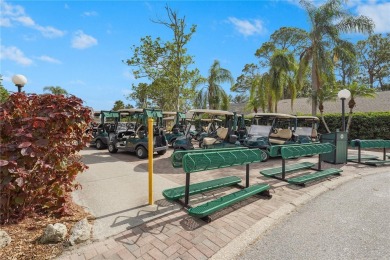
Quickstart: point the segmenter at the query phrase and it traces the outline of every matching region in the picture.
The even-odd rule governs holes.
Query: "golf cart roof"
[[[306,120],[311,121],[309,120],[320,121],[318,117],[312,116],[297,116],[297,119]]]
[[[130,108],[128,109],[119,109],[118,112],[122,112],[133,113],[142,113],[143,111],[143,109],[135,108]]]
[[[163,111],[163,113],[162,111],[163,115],[176,115],[177,113],[178,112],[168,111]]]
[[[215,115],[235,115],[232,112],[221,110],[204,109],[193,109],[188,111],[188,113],[192,115],[192,114],[197,113],[203,113]]]
[[[246,116],[253,118],[254,117],[270,117],[283,118],[287,119],[288,118],[296,118],[296,116],[291,115],[287,114],[277,113],[252,113]]]
[[[220,122],[222,122],[222,120],[217,118],[213,119],[206,119],[208,118],[204,119],[203,118],[199,120],[207,122],[215,121]]]

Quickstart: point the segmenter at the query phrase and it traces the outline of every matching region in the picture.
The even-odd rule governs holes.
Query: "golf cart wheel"
[[[137,146],[136,153],[136,154],[139,159],[143,159],[147,158],[147,151],[143,146],[139,146],[138,148]]]
[[[157,154],[160,155],[164,155],[165,154],[167,150],[160,150],[162,151],[157,151]]]
[[[102,141],[101,140],[97,140],[96,143],[96,147],[98,150],[102,150],[104,147],[104,145]]]
[[[114,143],[110,143],[108,146],[108,151],[111,153],[115,153],[119,150],[115,147],[115,144]]]
[[[203,142],[201,141],[199,141],[199,148],[204,148]]]
[[[176,139],[177,138],[175,138],[171,140],[170,145],[172,148],[174,146]]]
[[[261,161],[264,162],[265,162],[269,160],[270,156],[268,152],[263,150],[264,154],[265,152],[265,158]]]

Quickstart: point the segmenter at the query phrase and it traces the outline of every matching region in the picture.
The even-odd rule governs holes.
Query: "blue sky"
[[[296,27],[307,29],[307,18],[304,11],[295,0],[242,1],[105,1],[28,1],[0,0],[1,5],[0,30],[1,28],[0,72],[3,76],[3,86],[10,91],[17,91],[10,78],[15,74],[24,74],[28,81],[24,89],[28,93],[43,93],[44,86],[59,86],[84,100],[86,105],[98,110],[112,108],[115,101],[120,100],[133,104],[125,98],[130,92],[132,83],[145,82],[145,80],[136,80],[132,74],[131,68],[122,62],[132,56],[131,46],[140,44],[140,38],[149,35],[153,38],[160,37],[164,40],[170,40],[172,36],[164,26],[151,22],[151,19],[166,19],[165,5],[167,4],[182,17],[186,17],[188,28],[193,24],[197,24],[197,30],[188,46],[188,53],[194,57],[195,65],[203,76],[207,76],[209,68],[214,60],[219,60],[222,67],[230,70],[236,79],[246,63],[257,62],[254,53],[269,37],[273,32],[283,26]],[[351,0],[346,4],[353,14],[363,14],[373,19],[376,24],[375,33],[390,33],[390,2],[385,0],[355,1]],[[351,40],[362,39],[362,35],[350,34],[345,36]],[[324,1],[315,1],[316,5]],[[229,92],[228,85],[225,90]]]

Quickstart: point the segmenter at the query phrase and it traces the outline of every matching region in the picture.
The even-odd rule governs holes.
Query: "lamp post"
[[[27,82],[27,80],[25,76],[20,74],[17,74],[12,77],[13,84],[14,82],[15,86],[17,86],[19,94],[21,91],[21,90]]]
[[[346,130],[345,125],[345,100],[351,96],[351,94],[349,90],[347,89],[343,89],[338,92],[338,98],[341,99],[342,103],[342,131],[344,132]]]

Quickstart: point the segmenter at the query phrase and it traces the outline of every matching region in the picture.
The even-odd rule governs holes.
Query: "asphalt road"
[[[289,217],[262,236],[238,258],[243,260],[256,259],[327,259],[390,259],[390,171],[378,166],[378,173],[353,180],[339,187],[335,190],[327,192],[301,207]]]

